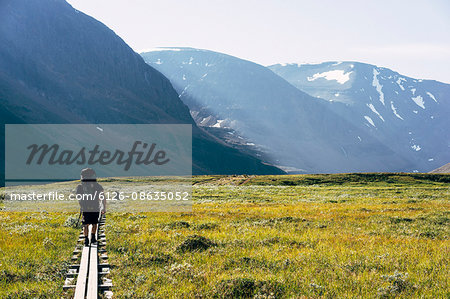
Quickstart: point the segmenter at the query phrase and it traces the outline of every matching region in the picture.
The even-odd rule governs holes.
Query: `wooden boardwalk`
[[[65,290],[74,289],[74,299],[97,299],[100,294],[105,298],[112,298],[112,291],[111,293],[112,283],[106,277],[109,273],[109,265],[107,262],[107,257],[105,248],[106,244],[106,240],[104,232],[104,227],[105,219],[103,216],[100,222],[98,231],[96,234],[97,242],[92,244],[89,246],[84,246],[84,235],[82,230],[76,247],[73,254],[72,261],[80,261],[78,263],[71,265],[68,273],[64,287]],[[76,284],[73,283],[76,277]],[[88,236],[91,237],[91,231]]]

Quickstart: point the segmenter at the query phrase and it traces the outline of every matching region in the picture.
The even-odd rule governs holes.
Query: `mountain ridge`
[[[324,76],[318,71],[302,78],[304,82],[320,85],[320,89],[313,85],[309,90],[307,85],[298,86],[293,78],[287,78],[273,70],[273,66],[269,68],[225,54],[202,49],[169,47],[157,49],[151,52],[141,53],[146,62],[159,70],[170,79],[182,99],[189,107],[197,123],[207,127],[231,127],[239,130],[238,120],[246,117],[231,110],[246,110],[248,115],[261,106],[274,104],[273,99],[277,97],[271,89],[282,88],[281,94],[286,98],[292,98],[283,102],[287,111],[276,110],[273,114],[278,114],[288,122],[296,118],[309,118],[303,114],[296,115],[289,112],[294,111],[292,102],[303,97],[303,109],[312,104],[324,107],[322,111],[328,111],[326,115],[338,114],[340,118],[351,124],[346,127],[351,131],[360,132],[353,137],[360,143],[365,138],[375,140],[372,147],[363,146],[353,153],[346,148],[352,143],[347,141],[346,146],[340,146],[338,141],[333,146],[341,148],[344,154],[340,159],[344,162],[348,155],[359,155],[363,161],[362,155],[378,161],[378,168],[370,168],[348,169],[352,171],[429,171],[434,166],[447,158],[445,140],[438,144],[436,152],[427,144],[436,139],[439,134],[447,136],[440,125],[429,125],[433,130],[424,131],[413,122],[415,130],[408,136],[409,120],[402,122],[395,122],[406,105],[413,106],[408,115],[417,113],[421,115],[429,112],[418,112],[422,104],[420,97],[405,104],[395,101],[391,102],[391,90],[384,95],[385,72],[392,72],[387,76],[396,75],[409,84],[409,78],[387,69],[357,62],[329,62],[322,64]],[[356,101],[353,92],[361,98],[364,92],[353,90],[347,91],[345,87],[356,82],[361,85],[365,79],[366,94],[372,101],[361,103],[358,107],[361,111],[357,111],[350,105]],[[269,69],[284,80],[283,88],[273,82],[280,80],[274,78],[268,79],[262,74],[267,72],[261,68]],[[434,115],[441,123],[445,123],[440,116],[445,112],[434,108]],[[356,77],[353,69],[365,68],[366,73]],[[252,134],[245,136],[249,144],[256,143]],[[327,69],[332,65],[341,67],[346,66],[348,70]],[[293,96],[286,95],[286,90],[293,94],[292,87],[300,92]],[[378,123],[386,121],[394,125],[390,128]],[[397,155],[397,161],[387,158],[386,155]],[[337,86],[338,93],[330,87],[331,82]],[[259,121],[246,118],[246,123],[253,123]],[[396,135],[400,131],[403,134],[398,142]],[[256,146],[268,147],[262,142],[257,142]],[[317,127],[322,127],[327,121],[317,123]],[[325,126],[319,131],[335,129]],[[330,135],[331,139],[343,134],[341,133]],[[316,68],[314,63],[305,67]],[[272,98],[265,98],[266,94],[272,94]],[[390,111],[390,115],[384,116],[385,111]],[[331,116],[338,123],[343,121]],[[268,116],[276,121],[277,116]],[[432,160],[424,162],[425,157]],[[420,80],[428,85],[429,81]],[[258,85],[258,81],[267,83]],[[259,100],[254,100],[256,93]],[[251,106],[244,107],[252,101]],[[417,88],[418,93],[424,92]],[[367,162],[361,161],[362,166]],[[318,77],[313,77],[316,72]],[[317,118],[322,118],[318,113]]]
[[[7,0],[2,2],[0,13],[0,41],[3,45],[0,49],[0,89],[2,126],[6,123],[169,123],[185,123],[193,125],[193,174],[200,174],[279,174],[284,172],[274,167],[264,164],[256,158],[242,153],[226,145],[196,126],[186,105],[180,101],[169,80],[158,71],[146,64],[140,55],[136,53],[118,36],[110,29],[98,21],[83,13],[76,10],[65,1],[59,0]],[[1,144],[4,149],[4,137]]]
[[[293,167],[302,172],[346,172],[358,171],[365,165],[373,171],[378,163],[371,161],[363,161],[362,156],[370,152],[384,157],[387,161],[394,162],[391,158],[397,155],[383,144],[360,130],[338,115],[325,102],[321,102],[293,86],[285,80],[263,66],[228,55],[207,50],[170,48],[166,50],[161,49],[141,54],[147,63],[159,70],[170,79],[181,98],[189,107],[197,122],[211,127],[230,127],[248,139],[248,144],[255,144],[261,149],[268,149],[273,160],[269,161],[279,166]],[[364,137],[364,146],[354,145],[358,134]],[[404,161],[398,156],[398,163],[407,165],[409,161]],[[344,106],[338,102],[333,106]],[[390,170],[383,167],[384,172]],[[316,154],[322,152],[321,157]]]
[[[319,64],[297,65],[274,65],[269,68],[298,88],[326,101],[333,102],[335,101],[345,103],[349,109],[345,111],[338,111],[340,115],[347,119],[357,126],[366,126],[369,131],[383,142],[392,145],[396,150],[416,163],[418,171],[428,171],[447,162],[449,158],[448,149],[450,134],[444,129],[450,125],[447,115],[450,111],[448,100],[450,93],[450,85],[434,80],[423,80],[411,78],[386,68],[374,65],[349,61],[351,62],[327,62]],[[341,82],[335,79],[346,79]]]
[[[424,78],[426,77],[419,78],[412,75],[405,75],[391,67],[383,66],[369,62],[366,62],[354,60],[321,60],[323,61],[307,62],[309,61],[299,62],[286,62],[263,65],[269,69],[275,66],[280,66],[284,67],[289,66],[312,66],[324,64],[329,63],[352,63],[359,64],[368,65],[382,69],[389,70],[402,76],[407,78],[412,79],[423,81],[429,81],[437,83],[445,84],[449,85],[450,82],[444,82],[444,81],[431,78]],[[165,48],[171,48],[169,47],[159,47],[154,49]],[[182,48],[184,47],[180,47],[180,49]]]

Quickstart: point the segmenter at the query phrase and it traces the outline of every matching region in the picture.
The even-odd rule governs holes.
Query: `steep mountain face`
[[[349,109],[345,104],[338,102],[329,103],[310,96],[296,88],[267,68],[257,64],[226,55],[210,51],[185,48],[163,48],[141,54],[146,62],[169,78],[183,101],[188,105],[195,120],[201,126],[227,129],[221,138],[230,142],[230,136],[238,136],[233,140],[242,139],[248,147],[253,147],[265,154],[266,160],[296,172],[332,172],[413,170],[414,163],[397,154],[390,146],[377,139],[364,127],[356,126],[338,114]]]
[[[341,109],[335,111],[356,126],[368,130],[371,134],[384,143],[389,145],[393,150],[414,163],[414,168],[405,170],[426,172],[450,161],[450,133],[448,129],[450,125],[450,85],[435,81],[427,80],[420,80],[407,77],[388,69],[366,64],[354,62],[328,62],[326,63],[301,65],[293,64],[269,66],[270,69],[299,89],[324,100],[329,103],[337,102],[344,103],[348,109]]]
[[[0,4],[0,114],[3,125],[7,123],[124,123],[128,124],[143,123],[187,123],[193,125],[193,173],[221,173],[225,174],[242,173],[260,174],[265,173],[282,173],[279,169],[264,164],[257,159],[244,154],[226,145],[218,139],[198,128],[189,113],[189,109],[179,99],[169,80],[150,66],[112,31],[96,20],[74,9],[63,0],[4,0]],[[2,156],[5,144],[1,144]]]

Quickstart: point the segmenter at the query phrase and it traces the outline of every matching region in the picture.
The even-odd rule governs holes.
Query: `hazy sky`
[[[157,47],[178,46],[207,49],[225,53],[266,65],[289,62],[310,63],[334,60],[350,60],[370,63],[390,68],[405,75],[417,78],[432,79],[450,83],[450,0],[282,0],[68,0],[75,8],[103,22],[120,36],[137,52]]]

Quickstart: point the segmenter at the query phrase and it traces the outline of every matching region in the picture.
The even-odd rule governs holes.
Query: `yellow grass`
[[[227,297],[276,298],[357,298],[398,297],[449,298],[449,219],[450,207],[449,176],[421,177],[410,175],[359,177],[348,175],[313,176],[251,177],[195,177],[193,213],[148,213],[142,214],[122,213],[108,214],[106,227],[109,261],[113,266],[111,277],[115,286],[113,290],[117,298],[223,298]],[[74,246],[78,229],[61,227],[68,215],[61,214],[48,216],[42,213],[11,213],[1,212],[0,216],[2,237],[0,241],[1,258],[0,297],[6,297],[23,288],[39,296],[53,298],[53,294],[62,295],[63,276],[58,273],[70,259],[70,251]],[[203,251],[194,243],[193,250],[179,250],[186,240],[201,240],[193,235],[205,237],[211,246]],[[43,246],[49,238],[57,250]],[[104,182],[105,191],[111,182]],[[44,276],[38,279],[36,273],[40,273]]]

